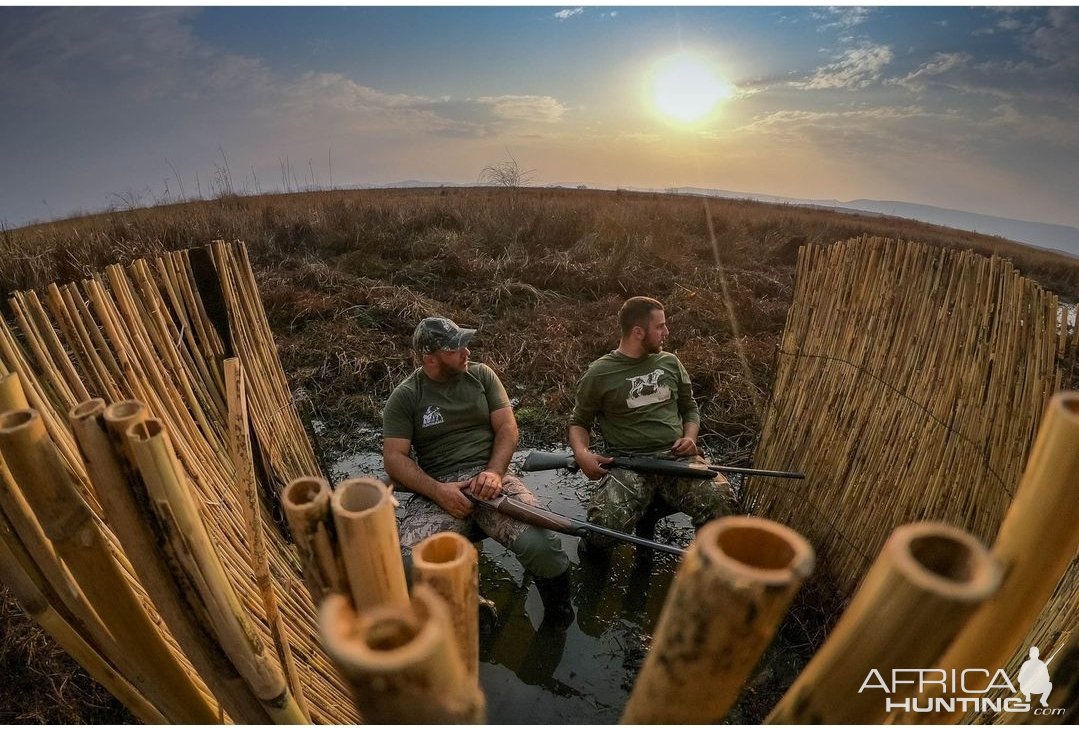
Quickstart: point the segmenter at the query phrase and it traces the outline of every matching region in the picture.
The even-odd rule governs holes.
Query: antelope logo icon
[[[669,400],[671,396],[670,388],[665,385],[660,386],[659,381],[664,371],[658,368],[647,374],[634,377],[626,378],[630,383],[629,394],[626,401],[628,407],[632,409]]]

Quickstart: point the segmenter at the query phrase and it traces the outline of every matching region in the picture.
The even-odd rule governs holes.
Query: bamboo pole
[[[148,491],[153,509],[169,539],[171,549],[170,558],[177,561],[196,593],[188,596],[212,628],[224,650],[275,723],[301,724],[305,721],[280,671],[267,656],[265,646],[258,638],[223,568],[218,554],[202,520],[197,504],[193,499],[164,427],[158,419],[149,418],[132,426],[126,437]]]
[[[43,528],[58,553],[70,569],[107,628],[135,665],[138,674],[130,678],[168,719],[185,723],[214,723],[218,715],[182,667],[142,605],[113,557],[91,512],[72,483],[56,449],[46,432],[43,421],[35,410],[8,411],[0,416],[0,450],[15,481],[40,520]]]
[[[699,532],[683,559],[661,614],[654,640],[628,702],[620,723],[696,723],[719,722],[736,699],[743,684],[771,640],[790,603],[815,563],[813,549],[799,534],[781,524],[753,517],[722,517],[706,524]]]
[[[441,532],[428,537],[413,548],[413,584],[426,584],[433,588],[447,603],[460,653],[469,676],[478,682],[479,644],[479,627],[478,554],[474,545],[463,535],[452,532]]]
[[[328,593],[348,594],[348,583],[337,547],[337,540],[330,507],[331,489],[327,480],[317,477],[300,477],[290,482],[282,494],[282,502],[286,519],[301,561],[305,583],[316,606]]]
[[[355,614],[345,595],[329,594],[321,605],[319,617],[320,634],[324,645],[351,689],[358,708],[368,722],[375,724],[392,723],[481,723],[485,721],[486,701],[477,684],[469,680],[454,639],[447,606],[429,586],[417,585],[408,605],[383,604]]]
[[[296,670],[288,637],[284,629],[268,561],[262,523],[260,503],[251,453],[244,371],[237,358],[229,358],[223,363],[226,386],[227,419],[230,451],[250,542],[250,562],[261,597],[266,618],[285,676],[299,709],[309,724],[310,716],[306,708],[301,685],[297,679]]]
[[[138,474],[119,459],[113,447],[123,441],[111,441],[104,417],[106,409],[103,400],[93,398],[73,408],[69,415],[69,421],[86,463],[91,480],[105,510],[107,520],[129,558],[142,584],[171,632],[199,675],[233,720],[244,723],[267,723],[266,713],[219,647],[202,628],[186,603],[159,547],[165,536],[153,532],[147,493]],[[120,407],[113,420],[122,424],[145,416],[144,410],[130,410]]]
[[[394,501],[389,487],[373,478],[360,477],[341,482],[331,498],[331,507],[351,595],[356,608],[361,611],[383,603],[404,607],[410,604],[394,510]]]
[[[1004,572],[1004,579],[998,595],[976,612],[939,660],[937,667],[945,670],[977,667],[989,669],[1005,665],[1018,649],[1024,651],[1029,647],[1021,644],[1079,547],[1079,502],[1074,485],[1079,482],[1079,390],[1054,394],[1048,405],[1015,498],[1005,517],[992,549]],[[930,713],[900,716],[901,720],[923,723],[954,723],[962,717],[962,711],[951,713]],[[979,676],[967,682],[967,687],[975,693],[988,687],[989,676]]]
[[[892,678],[892,670],[931,666],[973,611],[996,592],[1001,578],[999,566],[977,540],[962,530],[940,523],[924,522],[901,526],[892,533],[836,627],[767,719],[768,723],[789,724],[814,723],[880,723],[888,714],[887,701],[900,702],[910,693],[900,690],[887,694],[872,687]]]
[[[24,612],[30,617],[97,682],[115,697],[142,722],[148,724],[165,724],[166,720],[156,708],[88,643],[54,607],[51,600],[44,594],[49,590],[42,576],[33,577],[25,571],[10,548],[7,539],[0,539],[0,583],[7,586]],[[0,530],[7,532],[6,524]]]

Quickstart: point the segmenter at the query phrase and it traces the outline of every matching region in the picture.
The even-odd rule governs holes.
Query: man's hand
[[[601,464],[609,463],[614,459],[610,457],[601,456],[590,451],[586,451],[578,455],[576,453],[574,457],[580,468],[580,471],[586,475],[590,480],[599,480],[607,473],[606,469],[602,468]]]
[[[475,497],[482,500],[488,500],[498,497],[502,492],[502,476],[495,472],[490,470],[486,470],[474,476],[468,483],[470,490]]]
[[[698,454],[697,446],[694,438],[686,437],[682,437],[675,441],[671,448],[671,453],[677,456],[693,456]]]
[[[472,513],[473,507],[472,503],[461,491],[470,485],[472,481],[458,481],[456,482],[442,482],[438,484],[434,501],[444,510],[455,518],[463,519]]]

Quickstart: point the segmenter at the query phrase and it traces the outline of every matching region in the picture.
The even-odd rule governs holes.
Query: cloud
[[[509,95],[494,97],[481,97],[475,100],[481,104],[489,106],[494,116],[500,120],[550,123],[560,121],[567,110],[566,106],[549,96]]]
[[[941,77],[968,64],[973,59],[970,54],[963,52],[937,53],[932,60],[902,78],[892,79],[888,83],[899,85],[916,92],[923,91]]]
[[[584,10],[583,6],[571,9],[564,9],[554,13],[554,17],[560,21],[566,20],[574,16],[582,14]]]
[[[850,129],[856,126],[868,129],[874,124],[882,121],[906,119],[921,117],[940,117],[941,115],[928,112],[921,106],[884,106],[862,109],[839,111],[814,111],[789,109],[777,111],[755,117],[752,122],[734,131],[757,134],[762,133],[772,133],[778,130],[789,131],[794,130],[826,127]]]
[[[880,80],[883,68],[893,60],[893,54],[889,46],[882,46],[863,43],[859,47],[848,50],[834,63],[818,68],[808,80],[790,82],[791,86],[805,90],[817,90],[835,88],[858,89],[865,88]]]
[[[1046,18],[1047,23],[1033,29],[1026,43],[1030,51],[1037,57],[1055,66],[1063,66],[1069,69],[1079,69],[1079,7],[1052,7],[1047,10]]]
[[[851,7],[829,7],[811,11],[811,16],[817,20],[824,21],[818,30],[842,29],[847,30],[867,21],[873,10],[865,7],[849,6]]]

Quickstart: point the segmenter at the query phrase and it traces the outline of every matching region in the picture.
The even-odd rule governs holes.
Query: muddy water
[[[480,545],[480,592],[497,605],[500,617],[498,627],[481,638],[480,679],[488,699],[488,718],[491,723],[616,723],[644,657],[677,565],[676,556],[649,552],[625,544],[617,548],[609,561],[581,560],[577,552],[577,537],[562,536],[563,546],[570,557],[575,621],[566,629],[541,628],[543,609],[538,593],[511,552],[489,538]],[[582,476],[552,471],[524,475],[541,506],[573,518],[584,519],[587,482]],[[334,480],[359,475],[382,475],[381,457],[363,453],[340,462],[334,467]],[[659,521],[655,540],[686,546],[694,535],[687,516],[677,515]],[[523,451],[514,457],[514,466],[523,458]]]

